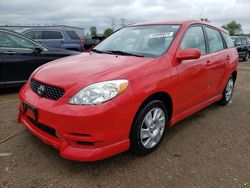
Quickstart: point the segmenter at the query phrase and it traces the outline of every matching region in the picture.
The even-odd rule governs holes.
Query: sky
[[[234,20],[241,24],[244,33],[250,33],[250,0],[0,0],[0,25],[63,25],[76,26],[85,28],[85,33],[89,32],[89,28],[96,25],[98,33],[102,33],[105,28],[112,28],[112,21],[113,19],[115,28],[119,28],[122,24],[122,19],[125,19],[125,24],[149,21],[189,20],[192,19],[208,18],[214,25],[220,26]]]

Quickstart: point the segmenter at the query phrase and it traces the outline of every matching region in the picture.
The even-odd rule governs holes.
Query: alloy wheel
[[[233,93],[234,86],[234,82],[233,79],[230,79],[227,84],[225,93],[225,97],[228,102],[231,98]]]
[[[143,120],[141,125],[140,136],[142,145],[146,148],[152,148],[157,145],[157,144],[160,140],[164,132],[164,131],[166,124],[166,118],[164,113],[162,109],[157,107],[152,109],[145,115],[144,120]]]

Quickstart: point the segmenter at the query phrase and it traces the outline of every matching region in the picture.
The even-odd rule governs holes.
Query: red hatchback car
[[[172,126],[179,121],[213,103],[218,102],[223,105],[228,104],[232,96],[237,74],[238,56],[233,42],[227,32],[222,29],[200,21],[186,21],[184,22],[167,22],[134,24],[120,29],[95,47],[89,52],[57,60],[42,66],[33,72],[28,82],[20,91],[19,122],[46,143],[51,145],[59,150],[61,156],[69,159],[83,161],[91,161],[100,160],[130,149],[138,154],[144,155],[153,151],[159,144],[167,128]]]

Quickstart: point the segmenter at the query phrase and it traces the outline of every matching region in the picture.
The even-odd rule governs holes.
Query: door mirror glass
[[[199,49],[195,48],[191,48],[187,49],[179,50],[177,53],[177,58],[179,61],[186,60],[199,59],[201,55],[201,51]]]
[[[43,51],[43,47],[39,45],[34,47],[34,51],[35,53],[39,53]]]

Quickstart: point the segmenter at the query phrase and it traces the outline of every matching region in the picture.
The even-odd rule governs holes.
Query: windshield
[[[147,25],[145,26],[136,26],[126,27],[121,29],[113,34],[95,47],[94,51],[103,53],[107,52],[111,52],[115,53],[118,52],[122,55],[126,54],[147,57],[158,57],[164,54],[169,47],[173,40],[181,25]]]

